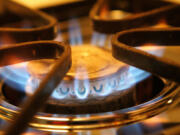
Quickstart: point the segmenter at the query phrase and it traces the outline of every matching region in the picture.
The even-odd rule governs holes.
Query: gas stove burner
[[[75,46],[72,46],[72,64],[71,68],[64,78],[60,85],[56,88],[52,95],[52,102],[56,102],[57,104],[74,105],[78,105],[84,103],[93,104],[99,102],[103,102],[104,97],[115,93],[119,96],[120,93],[124,93],[121,91],[125,91],[123,87],[127,84],[126,80],[128,77],[127,70],[128,72],[128,66],[112,58],[110,51],[105,50],[101,48],[91,45],[79,45]],[[26,86],[26,90],[27,94],[32,94],[40,81],[46,74],[49,70],[53,64],[53,60],[44,60],[42,61],[33,61],[28,64],[27,68],[31,75],[28,82]],[[92,98],[96,100],[88,100]]]
[[[50,89],[45,92],[54,91],[50,98],[43,101],[44,105],[41,109],[29,124],[32,127],[37,129],[38,133],[48,131],[48,134],[60,132],[77,132],[86,130],[91,131],[91,129],[106,128],[134,123],[141,120],[154,116],[164,111],[177,104],[179,100],[179,94],[180,88],[178,84],[169,80],[159,77],[118,61],[111,56],[112,50],[110,41],[112,36],[93,31],[88,18],[84,17],[78,18],[80,16],[86,15],[95,0],[87,0],[72,4],[62,5],[55,7],[51,7],[43,10],[56,16],[60,21],[58,25],[58,35],[55,40],[68,42],[72,47],[72,67],[57,88],[47,87],[50,83],[40,83],[46,88]],[[124,29],[143,26],[154,27],[157,23],[162,22],[163,27],[179,27],[179,20],[173,18],[178,18],[179,6],[175,5],[164,7],[166,3],[161,5],[162,1],[158,1],[162,7],[161,9],[156,2],[148,0],[147,8],[141,5],[147,2],[142,0],[137,1],[133,0],[121,0],[122,4],[118,5],[118,1],[114,0],[109,6],[110,10],[104,12],[104,6],[102,9],[103,12],[97,12],[97,17],[94,23],[98,24],[96,28],[100,29],[104,32],[111,33]],[[10,78],[3,76],[0,82],[0,94],[1,98],[0,107],[0,116],[4,119],[12,121],[17,117],[21,106],[35,91],[39,84],[42,80],[52,68],[57,59],[48,59],[54,57],[59,56],[63,50],[56,50],[58,47],[52,50],[45,47],[35,47],[39,52],[39,49],[45,50],[40,53],[44,59],[32,61],[27,64],[25,69],[28,76],[23,82],[20,89],[14,86],[18,77],[25,77],[19,75],[17,78],[12,76]],[[13,72],[16,65],[9,67],[5,67],[2,73],[4,74]],[[126,40],[126,36],[122,37],[126,42],[130,43],[129,38],[138,37],[139,34],[130,36]],[[8,27],[19,27],[19,21],[17,26],[15,22],[8,24]],[[14,131],[18,128],[20,129],[25,126],[19,126],[19,124],[14,124]],[[18,57],[21,53],[26,56],[26,52],[31,51],[28,49],[22,53],[19,49]],[[55,81],[59,79],[57,74],[52,76]],[[33,111],[35,106],[28,107],[29,112]],[[123,21],[122,25],[116,25],[119,21]],[[10,84],[7,82],[10,80],[16,81]],[[129,5],[128,10],[124,10],[128,3]],[[47,56],[47,52],[51,52],[51,56]],[[98,18],[102,16],[100,24]],[[36,99],[37,106],[41,107]],[[124,8],[119,11],[119,6]],[[33,35],[35,39],[40,37]],[[67,58],[64,62],[71,60]],[[44,33],[45,36],[51,33]],[[23,42],[23,37],[19,39]],[[41,96],[40,99],[40,103],[42,104]],[[111,3],[111,0],[105,0],[107,1]],[[59,71],[57,68],[53,71]],[[130,16],[135,20],[131,20]],[[39,19],[35,17],[35,21]],[[49,48],[53,47],[50,44]],[[22,70],[22,67],[17,69]],[[48,37],[52,38],[54,35]],[[142,37],[140,41],[144,39]],[[14,133],[13,131],[10,135]],[[33,20],[34,18],[29,19]]]
[[[91,80],[102,79],[108,76],[113,76],[113,75],[118,73],[120,69],[126,66],[127,68],[127,65],[116,60],[111,56],[111,52],[102,48],[96,46],[90,45],[74,45],[76,46],[71,46],[72,52],[72,58],[73,62],[70,70],[66,76],[65,79],[67,81],[74,79],[81,80]],[[31,75],[37,77],[37,78],[41,78],[46,75],[46,74],[53,64],[53,62],[56,60],[45,60],[41,61],[33,61],[28,64],[28,67],[27,67]]]

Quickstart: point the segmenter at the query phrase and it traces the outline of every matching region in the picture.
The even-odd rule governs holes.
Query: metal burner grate
[[[17,11],[9,15],[9,11],[14,10],[13,6],[5,2],[9,10],[5,15],[16,16],[20,16],[20,20],[16,20],[7,24],[3,23],[2,32],[6,33],[4,28],[7,27],[11,30],[15,30],[11,27],[18,27],[18,32],[16,31],[14,36],[3,37],[3,41],[8,41],[8,43],[13,43],[25,41],[52,39],[58,41],[66,42],[71,45],[71,52],[69,46],[62,43],[51,41],[46,41],[30,42],[19,44],[12,44],[11,46],[0,49],[0,56],[2,60],[0,63],[2,66],[12,64],[26,60],[36,60],[25,64],[23,66],[16,65],[5,67],[0,69],[2,78],[0,90],[1,99],[0,108],[0,116],[4,119],[11,121],[16,117],[15,124],[11,126],[6,134],[20,134],[37,110],[41,110],[28,125],[40,131],[59,132],[71,132],[85,131],[93,129],[106,128],[130,124],[156,115],[177,104],[179,100],[179,84],[166,79],[171,79],[179,82],[178,78],[174,79],[165,76],[164,72],[160,74],[154,70],[146,70],[161,76],[156,76],[116,60],[111,55],[111,51],[115,57],[130,64],[138,62],[137,61],[128,47],[127,47],[130,52],[122,56],[118,53],[124,49],[120,44],[124,43],[128,45],[141,45],[141,41],[149,44],[149,41],[154,41],[154,36],[159,42],[159,36],[155,35],[164,35],[164,30],[157,29],[167,27],[167,32],[172,31],[177,31],[163,40],[165,44],[170,42],[169,38],[178,45],[178,40],[172,40],[172,36],[179,32],[179,22],[176,18],[178,17],[179,5],[175,5],[164,1],[151,1],[143,2],[140,0],[132,7],[134,0],[124,1],[120,4],[121,11],[119,13],[119,5],[117,1],[101,0],[95,5],[90,14],[94,27],[96,31],[93,30],[87,15],[95,1],[86,0],[47,8],[42,10],[49,13],[58,19],[58,30],[54,32],[56,20],[52,17],[38,11],[28,9],[15,4],[15,6],[19,7]],[[6,76],[6,73],[16,73],[18,67],[27,73],[28,78],[23,85]],[[147,31],[145,28],[135,30],[125,31],[116,35],[112,42],[112,49],[111,42],[112,33],[119,31],[138,27],[150,27]],[[29,28],[23,28],[24,18],[32,22]],[[23,102],[27,103],[20,116],[19,111]],[[48,100],[47,99],[51,92],[54,90],[55,86],[58,86]],[[71,60],[71,54],[72,52],[72,66],[69,71]],[[16,39],[17,33],[20,33],[21,37]],[[9,42],[15,40],[6,40],[11,38],[18,40],[14,42]],[[20,90],[14,84],[21,85]],[[63,79],[60,85],[57,81]],[[53,39],[57,31],[57,38]],[[124,60],[132,58],[130,62]],[[58,62],[55,67],[53,62]],[[20,122],[20,127],[15,125]],[[119,19],[113,16],[121,16]],[[25,34],[30,35],[27,39]],[[28,11],[27,16],[23,15]],[[49,75],[44,80],[47,73]],[[19,11],[25,11],[21,14]],[[149,30],[153,27],[154,30]],[[148,33],[151,38],[148,38]],[[31,94],[36,91],[34,95]],[[125,7],[122,7],[124,3]]]

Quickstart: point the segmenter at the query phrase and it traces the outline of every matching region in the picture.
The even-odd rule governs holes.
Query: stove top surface
[[[127,135],[131,134],[138,135],[168,135],[172,134],[175,135],[180,133],[179,126],[180,122],[180,118],[178,115],[180,112],[180,108],[177,104],[176,107],[173,107],[162,113],[158,115],[151,118],[146,119],[134,124],[127,125],[128,121],[124,126],[112,128],[111,127],[102,129],[97,129],[82,131],[61,130],[62,134],[77,134],[88,135],[105,134]],[[92,23],[90,19],[86,16],[80,17],[75,16],[67,20],[59,21],[58,26],[58,36],[53,40],[57,41],[66,42],[74,48],[80,46],[80,50],[86,45],[90,45],[89,50],[93,50],[90,48],[103,48],[104,51],[111,51],[111,42],[112,34],[106,34],[93,31],[92,27]],[[97,76],[94,70],[91,70],[93,66],[97,69],[99,65],[95,65],[90,65],[86,65],[93,74],[89,76],[93,79],[88,82],[88,83],[93,84],[94,87],[90,88],[96,90],[85,95],[88,96],[96,95],[97,97],[106,95],[108,94],[99,94],[97,89],[100,88],[98,83],[107,83],[102,80],[103,78],[107,78],[108,74],[115,74],[113,69],[113,73],[105,72],[105,74],[101,74],[101,80],[96,82],[93,80],[95,78],[97,81]],[[179,62],[180,58],[178,55],[180,47],[175,47],[171,48],[167,47],[163,49],[163,53],[161,57],[167,57]],[[11,70],[17,72],[19,70],[23,71],[23,79],[27,81],[32,74],[35,74],[36,78],[41,78],[41,76],[47,73],[41,73],[41,75],[37,75],[34,71],[29,72],[27,69],[21,68],[24,66],[28,66],[27,62],[26,64],[17,70],[15,66],[6,67],[2,70],[7,71]],[[25,134],[29,135],[34,134],[51,135],[58,134],[56,130],[48,131],[49,130],[44,131],[42,127],[40,131],[33,128],[29,128]],[[54,98],[62,99],[65,98],[72,98],[76,99],[80,97],[80,101],[76,103],[82,102],[85,96],[79,95],[76,93],[67,94],[66,91],[60,90],[60,92],[66,93],[63,97],[58,96],[54,96]],[[86,79],[87,77],[84,72],[83,68],[81,68],[81,74],[83,71],[83,75],[75,75],[71,73],[74,69],[71,70],[70,75],[71,81],[74,80],[71,76],[78,78],[77,80]],[[5,125],[7,125],[7,122],[2,119],[0,121],[0,127],[3,131]],[[138,77],[142,75],[149,76],[149,73],[142,71]],[[136,105],[146,102],[142,97],[141,101],[137,101]],[[86,61],[95,60],[97,56],[93,56],[93,58],[89,60],[85,59]],[[64,84],[67,88],[67,90],[71,87],[65,82]],[[167,100],[167,105],[175,101],[171,100]],[[154,97],[149,97],[149,99],[154,99],[159,93],[157,92]],[[155,53],[159,51],[152,49],[150,53]],[[139,81],[136,80],[135,84],[142,81],[144,78],[140,78],[143,79]],[[80,113],[77,110],[77,116],[81,117]],[[28,96],[28,90],[26,90],[24,94]],[[76,100],[73,100],[69,103],[71,104],[76,102]],[[82,54],[83,59],[85,56],[90,54]],[[136,73],[142,70],[136,69],[135,70]],[[134,94],[131,93],[132,98],[134,99]],[[128,107],[135,105],[136,104],[130,104]],[[134,87],[137,87],[132,90],[138,90],[137,86]],[[17,75],[22,77],[22,73]],[[128,68],[132,68],[134,71],[133,67],[129,66]],[[23,85],[27,85],[27,83],[23,83]],[[61,104],[65,104],[62,100]],[[77,109],[82,109],[81,106]],[[56,124],[62,124],[60,123],[53,123]],[[159,83],[157,87],[160,87]],[[140,98],[142,96],[140,92]],[[125,98],[129,99],[129,97],[125,97]],[[66,77],[65,81],[68,80]],[[104,64],[102,60],[100,61]],[[149,88],[147,84],[148,90],[151,86]],[[100,105],[96,107],[101,107]],[[85,111],[87,109],[84,107]],[[107,111],[105,108],[105,113]],[[32,88],[31,91],[30,93],[32,93]],[[164,92],[160,92],[160,94]],[[8,102],[12,99],[8,100]],[[107,99],[108,101],[111,99]],[[67,105],[67,101],[65,100]],[[87,113],[86,111],[83,113]],[[3,119],[3,111],[2,114]],[[76,54],[79,55],[79,53]]]

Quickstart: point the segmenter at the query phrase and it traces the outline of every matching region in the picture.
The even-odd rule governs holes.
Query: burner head
[[[90,80],[103,79],[106,77],[112,76],[113,75],[117,73],[121,68],[122,67],[126,65],[122,63],[117,61],[112,57],[110,52],[94,46],[86,45],[82,45],[84,46],[76,46],[72,47],[72,57],[73,61],[72,66],[70,70],[67,75],[68,78],[69,76],[69,79],[74,78],[74,79],[83,80],[87,79]]]
[[[69,72],[67,74],[65,78],[66,81],[69,81],[73,79],[84,80],[86,79],[91,80],[104,78],[115,74],[123,67],[126,65],[120,62],[119,62],[112,57],[110,52],[101,48],[89,45],[80,45],[71,47],[72,49],[72,65]],[[41,60],[33,61],[28,64],[28,70],[32,76],[33,76],[40,79],[48,73],[48,72],[52,67],[55,62],[55,60],[52,60],[49,59],[45,60]]]
[[[67,74],[64,79],[61,83],[56,89],[53,94],[52,97],[56,99],[65,99],[65,100],[70,98],[79,99],[85,99],[88,97],[105,96],[112,93],[113,91],[117,91],[121,90],[121,87],[123,84],[127,69],[128,69],[127,65],[123,64],[124,63],[119,62],[112,57],[110,52],[106,50],[94,46],[86,45],[80,45],[76,46],[72,46],[72,65],[70,70]],[[28,94],[32,93],[34,89],[38,86],[39,82],[46,74],[51,68],[52,67],[55,60],[41,60],[37,61],[33,61],[28,64],[28,71],[30,72],[31,76],[27,84],[26,89],[26,90]]]

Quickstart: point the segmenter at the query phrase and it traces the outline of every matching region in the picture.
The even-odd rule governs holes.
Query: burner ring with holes
[[[37,114],[34,119],[30,124],[31,126],[40,130],[49,131],[55,131],[59,132],[72,130],[74,131],[87,130],[92,129],[109,127],[122,125],[131,123],[151,117],[158,114],[163,111],[175,105],[179,102],[179,95],[180,87],[175,83],[162,79],[153,76],[150,80],[154,80],[152,86],[151,91],[148,90],[149,84],[149,79],[147,79],[141,83],[136,86],[136,91],[133,98],[134,102],[135,102],[133,106],[128,106],[128,105],[118,109],[116,104],[112,103],[111,105],[116,107],[114,110],[109,110],[96,112],[83,114],[66,114],[62,113],[60,114],[47,112],[48,108],[48,103],[45,108],[43,112]],[[19,108],[11,103],[6,94],[7,90],[2,90],[7,86],[2,81],[1,86],[1,94],[2,98],[0,106],[0,115],[4,118],[8,120],[12,120],[13,116],[17,114]],[[158,84],[163,84],[160,88]],[[105,103],[104,106],[110,106]],[[152,95],[149,97],[146,95]],[[60,106],[63,107],[65,106]]]

